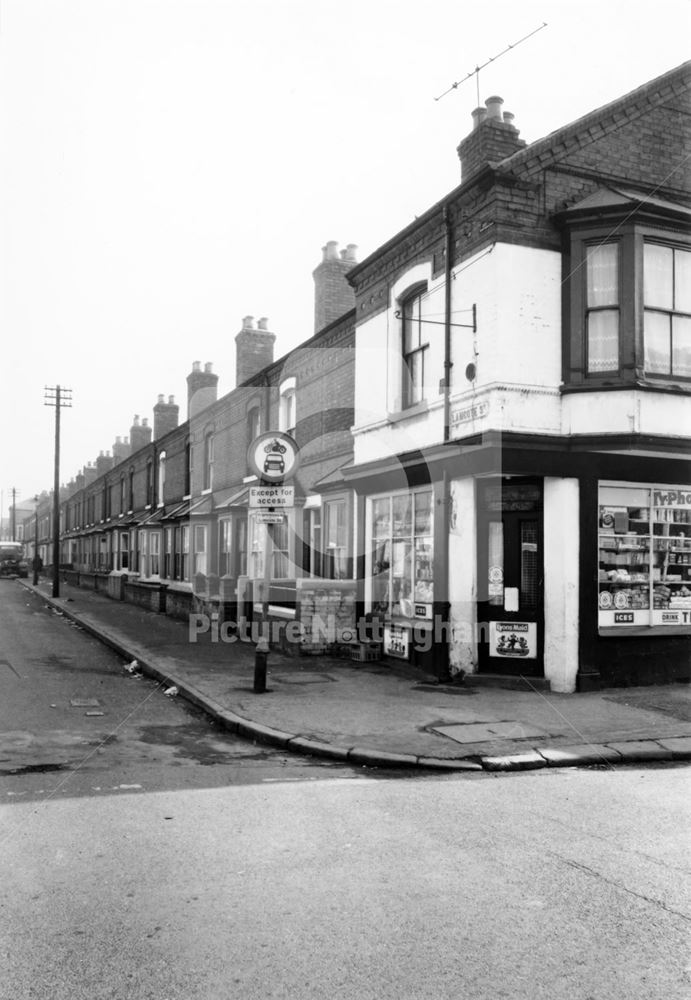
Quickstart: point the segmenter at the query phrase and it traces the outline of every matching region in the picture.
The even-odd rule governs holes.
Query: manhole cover
[[[533,726],[529,726],[517,721],[502,721],[498,722],[460,724],[432,727],[433,731],[462,744],[492,741],[498,739],[521,739],[543,737],[546,732]]]

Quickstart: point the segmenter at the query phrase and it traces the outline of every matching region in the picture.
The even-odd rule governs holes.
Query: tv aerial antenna
[[[478,107],[480,102],[479,74],[481,70],[500,58],[505,54],[536,34],[547,26],[547,22],[543,22],[543,24],[515,42],[510,44],[503,50],[497,54],[487,59],[487,61],[480,65],[476,65],[475,69],[470,72],[460,80],[452,83],[450,87],[440,95],[433,99],[438,101],[472,77],[476,76],[477,102]]]

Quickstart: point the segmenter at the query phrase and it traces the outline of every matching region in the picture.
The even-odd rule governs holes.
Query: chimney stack
[[[215,402],[217,398],[217,389],[219,376],[213,373],[212,363],[206,362],[202,371],[201,361],[194,361],[192,367],[192,372],[187,376],[188,394],[188,419],[194,416]]]
[[[276,336],[268,330],[268,320],[265,316],[259,319],[256,330],[254,324],[254,316],[245,316],[242,321],[242,330],[235,336],[236,346],[236,385],[240,386],[251,378],[264,368],[273,363],[274,357],[274,344]]]
[[[151,439],[152,430],[148,425],[148,421],[146,417],[140,422],[139,416],[135,415],[130,431],[131,453],[133,454],[150,443]]]
[[[96,466],[97,474],[99,477],[112,468],[114,463],[113,459],[110,454],[110,452],[104,452],[102,450],[96,460]]]
[[[83,468],[83,475],[84,485],[87,486],[94,482],[96,479],[98,474],[97,467],[89,463]]]
[[[121,437],[117,437],[112,447],[112,449],[114,464],[118,464],[126,460],[130,454],[129,437],[125,437],[123,440]]]
[[[346,280],[346,274],[357,262],[357,245],[349,244],[339,254],[337,241],[329,241],[322,249],[322,261],[313,272],[315,287],[315,333],[336,320],[355,307],[355,296],[353,290]]]
[[[158,400],[153,409],[154,419],[153,436],[154,440],[157,440],[169,432],[177,428],[178,424],[179,411],[179,407],[175,402],[174,396],[169,396],[166,403],[164,394],[159,394]]]
[[[519,130],[513,125],[514,115],[508,112],[502,113],[503,98],[491,95],[485,102],[485,108],[479,107],[472,112],[473,129],[460,143],[457,150],[461,163],[461,178],[464,183],[470,179],[491,163],[499,162],[526,146],[526,141],[519,138]]]

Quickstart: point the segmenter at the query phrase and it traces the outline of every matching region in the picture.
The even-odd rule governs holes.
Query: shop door
[[[517,483],[512,479],[485,486],[479,491],[478,530],[478,566],[479,578],[478,623],[479,627],[478,652],[480,672],[534,676],[543,676],[543,633],[544,629],[542,531],[542,491],[540,483]]]

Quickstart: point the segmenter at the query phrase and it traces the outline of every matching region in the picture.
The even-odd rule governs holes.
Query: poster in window
[[[491,621],[490,626],[490,656],[515,659],[535,659],[537,655],[537,627],[535,622],[507,622]]]

